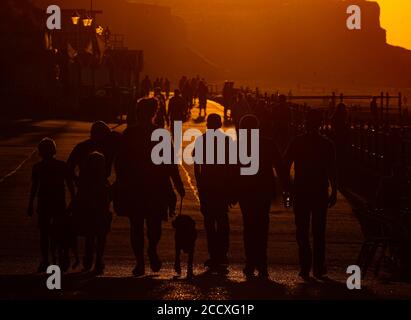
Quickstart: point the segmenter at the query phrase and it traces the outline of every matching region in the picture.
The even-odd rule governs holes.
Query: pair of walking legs
[[[106,241],[106,235],[88,236],[85,237],[85,256],[83,262],[84,270],[88,271],[92,268],[94,257],[95,255],[95,271],[99,273],[103,272],[105,267],[103,259],[104,252]]]
[[[314,195],[306,196],[296,196],[294,204],[294,208],[296,229],[296,236],[299,249],[300,272],[300,276],[304,278],[308,278],[312,268],[315,277],[320,278],[327,274],[327,270],[325,264],[325,241],[326,219],[328,204],[328,195],[318,196]],[[312,228],[313,245],[311,250],[310,237],[310,223]]]
[[[146,218],[142,216],[132,216],[130,219],[130,238],[132,247],[136,260],[136,266],[132,273],[136,276],[141,276],[145,274],[144,249],[144,225],[145,223],[147,228],[148,248],[148,255],[152,271],[157,272],[161,269],[161,262],[157,254],[157,247],[161,237],[161,232],[162,216],[152,216]]]
[[[38,268],[38,272],[41,273],[46,271],[48,266],[49,266],[49,256],[51,244],[51,239],[50,226],[46,225],[41,225],[40,223],[40,242],[41,256],[41,260],[40,264]]]
[[[244,272],[247,278],[253,277],[256,269],[259,273],[259,277],[268,277],[267,262],[267,249],[269,225],[269,212],[271,204],[271,196],[264,196],[266,197],[248,198],[243,198],[240,202],[240,206],[242,213],[243,219],[244,244],[246,260],[246,264]]]
[[[51,216],[42,216],[39,218],[40,240],[41,258],[41,262],[38,268],[39,273],[45,272],[47,268],[50,264],[50,256],[51,258],[51,264],[56,265],[57,263],[64,272],[68,270],[70,264],[69,253],[69,249],[70,249],[68,241],[64,237],[64,233],[56,227]]]
[[[228,260],[227,256],[229,247],[229,234],[230,230],[229,227],[228,208],[222,208],[218,209],[210,207],[204,206],[202,210],[204,218],[204,224],[207,238],[208,250],[210,259],[206,262],[206,266],[212,270],[218,271],[219,268],[223,271],[223,267],[226,271],[228,264]]]

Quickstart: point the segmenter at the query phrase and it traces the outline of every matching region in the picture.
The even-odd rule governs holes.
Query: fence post
[[[386,121],[388,124],[389,120],[389,101],[390,97],[388,92],[386,92]]]
[[[399,116],[399,123],[401,127],[402,125],[402,94],[403,93],[399,92],[398,96],[398,100]]]
[[[384,114],[384,94],[385,93],[381,92],[381,123],[383,122]]]

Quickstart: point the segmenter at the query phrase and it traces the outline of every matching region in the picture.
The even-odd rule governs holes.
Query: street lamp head
[[[101,36],[103,35],[105,30],[104,29],[102,26],[98,26],[97,28],[96,26],[96,34],[100,36]]]
[[[91,17],[87,16],[85,19],[84,17],[82,21],[83,21],[84,28],[85,27],[90,27],[92,24],[93,19]]]
[[[73,25],[78,25],[80,18],[79,14],[76,11],[72,16],[71,18]]]

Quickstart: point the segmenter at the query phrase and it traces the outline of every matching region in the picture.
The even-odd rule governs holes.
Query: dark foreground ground
[[[174,251],[173,231],[170,223],[164,223],[163,234],[159,251],[165,265],[160,274],[149,274],[143,279],[132,278],[133,257],[129,242],[128,223],[127,219],[115,217],[106,250],[106,274],[98,277],[75,270],[63,276],[62,290],[50,291],[46,289],[46,276],[34,274],[39,261],[38,236],[35,218],[27,218],[26,213],[31,167],[38,159],[34,148],[42,137],[51,136],[57,141],[59,159],[66,159],[74,145],[88,136],[90,123],[60,120],[35,121],[22,120],[2,128],[0,135],[0,299],[181,299],[185,300],[214,299],[373,299],[411,298],[411,284],[386,282],[383,278],[375,279],[371,277],[363,282],[361,290],[349,291],[346,286],[347,266],[354,264],[363,239],[360,226],[347,201],[340,194],[338,205],[329,212],[327,237],[328,241],[327,256],[330,280],[325,282],[302,283],[297,277],[298,265],[292,212],[283,208],[279,203],[273,203],[271,214],[269,256],[271,280],[264,282],[246,282],[242,274],[243,258],[241,213],[237,207],[231,210],[231,246],[230,251],[231,271],[228,277],[211,277],[204,274],[203,262],[207,259],[205,236],[196,193],[192,167],[185,165],[181,171],[188,193],[183,206],[183,212],[190,215],[196,220],[199,233],[195,258],[195,276],[194,280],[176,279],[173,271]],[[204,122],[192,119],[184,128],[195,127],[205,130]],[[221,112],[220,106],[210,101],[209,112]],[[121,132],[126,127],[111,125]],[[192,118],[198,117],[195,109]]]

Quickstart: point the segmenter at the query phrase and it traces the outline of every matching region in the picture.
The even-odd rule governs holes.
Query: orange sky
[[[381,23],[383,27],[387,30],[387,39],[389,44],[397,45],[411,49],[411,0],[375,0],[380,4],[381,10]]]

